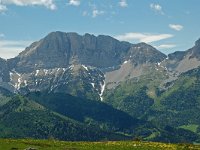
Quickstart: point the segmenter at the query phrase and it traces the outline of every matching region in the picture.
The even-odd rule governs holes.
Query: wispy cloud
[[[105,14],[105,11],[98,9],[96,4],[90,2],[88,3],[90,8],[91,8],[92,12],[90,13],[86,11],[85,11],[81,14],[84,16],[91,16],[92,18],[96,18],[97,16]]]
[[[0,4],[0,13],[2,13],[6,11],[7,9],[8,8],[4,5]]]
[[[127,1],[125,0],[120,0],[119,5],[120,7],[124,7],[123,8],[128,6]]]
[[[88,16],[88,12],[87,11],[83,11],[82,14],[82,16]]]
[[[54,0],[1,0],[1,4],[4,6],[9,5],[26,6],[45,6],[47,8],[51,10],[55,10],[56,8],[56,3],[55,5]]]
[[[169,27],[174,30],[179,31],[181,31],[183,28],[183,26],[178,24],[169,24]]]
[[[152,3],[151,5],[150,3],[150,8],[154,11],[160,14],[164,15],[164,13],[162,9],[162,6],[161,5]]]
[[[132,32],[134,33],[126,33],[123,35],[121,35],[115,36],[115,38],[122,41],[137,42],[142,42],[149,43],[158,41],[166,39],[173,37],[173,35],[171,34],[159,34],[143,33],[136,33]]]
[[[20,52],[24,50],[25,48],[26,47],[32,43],[32,41],[14,41],[4,40],[0,40],[0,57],[6,59],[11,58],[17,56]]]
[[[167,49],[176,47],[176,45],[174,44],[161,44],[163,45],[155,46],[154,45],[155,48],[160,49]]]
[[[80,0],[69,0],[68,5],[79,6],[80,4]]]
[[[2,38],[6,36],[2,33],[0,33],[0,38]]]
[[[93,9],[92,14],[93,19],[94,18],[105,13],[104,11],[96,9]]]

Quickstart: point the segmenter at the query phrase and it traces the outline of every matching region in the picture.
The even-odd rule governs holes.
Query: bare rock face
[[[0,82],[8,82],[9,80],[9,70],[7,65],[6,60],[5,60],[1,58],[0,59]]]
[[[124,57],[124,56],[131,46],[131,44],[126,42],[121,42],[111,37],[102,35],[95,37],[94,35],[86,34],[83,36],[78,35],[77,33],[73,33],[53,32],[48,35],[43,39],[39,41],[34,43],[24,51],[20,55],[13,59],[9,60],[9,65],[10,63],[11,68],[15,68],[19,72],[27,72],[32,71],[36,69],[42,69],[40,68],[51,69],[57,67],[62,67],[64,68],[69,66],[72,64],[83,64],[101,68],[119,65]]]
[[[200,39],[199,39],[195,42],[195,46],[200,46]]]
[[[153,47],[152,46],[145,43],[141,43],[133,45],[129,51],[128,56],[131,58],[132,62],[136,64],[137,65],[139,64],[154,63],[160,62],[166,58],[166,55],[157,50]]]
[[[186,51],[178,51],[168,55],[168,59],[165,61],[164,65],[172,72],[176,72],[177,75],[190,70],[196,68],[200,66],[200,39],[196,41],[194,47]]]

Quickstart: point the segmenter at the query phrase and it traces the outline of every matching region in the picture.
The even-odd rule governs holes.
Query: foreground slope
[[[55,112],[50,109],[43,106],[27,98],[20,96],[15,95],[7,98],[3,103],[1,98],[0,113],[0,133],[1,131],[0,138],[38,138],[42,139],[53,138],[62,140],[79,141],[89,141],[87,140],[93,141],[105,139],[127,139],[128,137],[103,130],[97,127],[91,125],[87,125],[75,120],[69,118],[69,117]]]
[[[125,141],[121,142],[108,141],[104,142],[66,142],[50,140],[34,140],[24,139],[20,140],[4,139],[5,140],[0,139],[0,149],[8,150],[13,149],[21,150],[24,149],[31,149],[50,150],[55,150],[53,149],[60,150],[67,149],[72,150],[70,149],[75,149],[100,150],[128,150],[132,149],[141,150],[169,150],[187,150],[192,149],[196,150],[200,149],[200,146],[196,145],[182,144],[165,144],[163,143],[145,142]]]

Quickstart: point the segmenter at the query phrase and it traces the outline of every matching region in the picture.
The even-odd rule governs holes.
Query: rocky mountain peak
[[[200,38],[195,42],[195,46],[200,46]]]
[[[190,58],[198,58],[196,59],[200,60],[200,39],[199,39],[195,42],[195,46],[187,51],[187,52],[191,54]]]
[[[149,45],[145,43],[138,43],[140,44],[136,44],[132,46],[129,52],[129,54],[131,58],[131,60],[137,64],[150,63],[155,63],[160,62],[166,58],[166,55],[162,53],[155,48],[150,45]]]
[[[77,34],[73,32],[67,33],[56,31],[58,32],[53,32],[49,34],[38,42],[35,42],[25,49],[20,55],[13,59],[9,60],[9,64],[11,64],[11,69],[14,68],[19,72],[29,72],[34,70],[44,68],[42,69],[60,68],[64,68],[68,67],[72,64],[82,64],[101,68],[105,68],[113,66],[118,65],[123,61],[125,55],[130,48],[131,44],[127,42],[121,42],[109,36],[103,35],[96,36],[88,34],[88,33],[82,36]]]

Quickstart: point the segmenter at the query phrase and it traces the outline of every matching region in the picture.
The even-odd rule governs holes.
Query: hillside
[[[42,139],[53,138],[61,140],[80,141],[89,141],[87,140],[93,141],[105,139],[128,139],[128,137],[103,130],[96,126],[90,125],[86,125],[82,123],[77,120],[72,119],[67,116],[57,113],[27,98],[20,96],[13,96],[4,104],[0,106],[0,117],[1,115],[0,124],[0,130],[1,132],[0,137],[3,138],[36,138],[36,139],[40,138]]]

